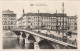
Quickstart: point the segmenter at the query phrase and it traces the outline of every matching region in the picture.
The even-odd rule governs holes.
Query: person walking
[[[49,37],[51,37],[51,33],[49,29],[48,32]]]

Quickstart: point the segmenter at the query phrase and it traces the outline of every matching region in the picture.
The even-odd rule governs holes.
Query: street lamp
[[[62,8],[63,16],[63,23],[62,34],[63,41],[66,42],[67,36],[66,38],[66,33],[64,37],[64,3],[62,3],[63,10]]]
[[[63,25],[62,32],[62,36],[64,36],[64,2],[62,5],[63,7],[63,11],[62,9],[63,15]]]
[[[58,20],[57,13],[57,9],[56,12],[56,19],[57,17],[56,24],[56,34],[58,31],[59,25],[58,24]]]
[[[39,8],[38,11],[38,34],[40,32],[39,29]]]
[[[57,9],[56,11],[56,19],[57,17],[56,22],[56,34],[57,32],[58,26],[58,22],[57,13]]]
[[[22,27],[23,29],[23,19],[21,17],[21,21]]]

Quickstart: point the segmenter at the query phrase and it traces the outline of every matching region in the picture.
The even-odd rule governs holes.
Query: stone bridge
[[[40,33],[31,31],[29,30],[15,29],[16,30],[10,30],[13,32],[17,35],[17,37],[18,40],[21,39],[22,36],[23,41],[23,48],[25,48],[26,39],[29,39],[31,43],[35,43],[32,45],[34,45],[34,49],[77,49],[77,46],[71,44],[61,41],[57,40],[53,38],[51,38]],[[18,42],[19,44],[19,41]],[[48,46],[47,47],[47,45],[48,45]]]

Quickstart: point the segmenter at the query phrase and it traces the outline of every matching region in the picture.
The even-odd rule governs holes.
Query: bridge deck
[[[67,46],[74,47],[76,48],[77,47],[73,45],[65,42],[61,41],[48,37],[44,36],[39,33],[34,32],[32,31],[20,29],[16,29],[11,31],[22,31],[35,35],[45,39],[49,40],[53,42],[59,43],[59,44]]]

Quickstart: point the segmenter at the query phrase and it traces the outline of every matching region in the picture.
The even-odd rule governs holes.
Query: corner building
[[[2,11],[2,20],[3,30],[9,30],[15,28],[16,28],[16,14],[12,11],[10,11],[9,9],[7,10]]]

